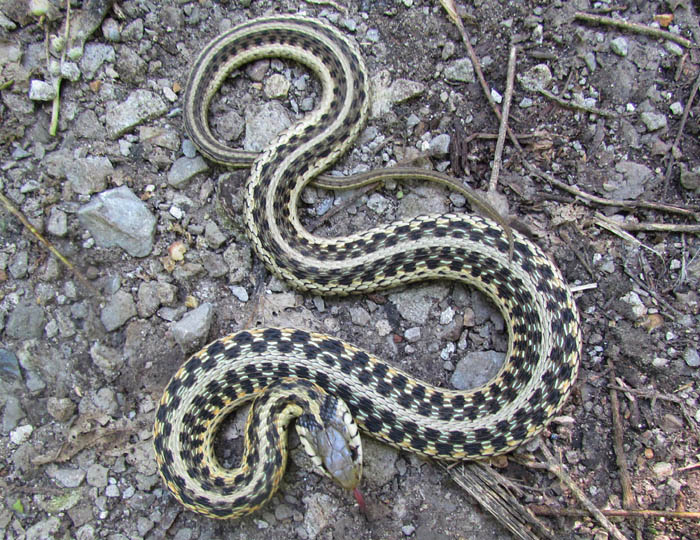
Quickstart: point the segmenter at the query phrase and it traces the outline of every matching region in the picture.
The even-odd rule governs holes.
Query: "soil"
[[[189,68],[201,47],[223,30],[266,14],[300,13],[325,19],[358,41],[372,79],[376,110],[354,147],[333,169],[343,174],[409,162],[447,172],[478,191],[488,189],[498,123],[476,80],[456,80],[451,73],[468,56],[458,31],[437,1],[349,0],[345,10],[302,0],[163,2],[128,0],[114,4],[73,60],[79,76],[62,82],[57,135],[49,135],[53,103],[30,98],[31,80],[51,81],[44,38],[61,33],[66,11],[55,5],[41,22],[12,0],[0,1],[0,186],[5,197],[86,277],[87,285],[57,260],[5,205],[0,207],[0,487],[0,529],[6,538],[173,538],[180,540],[219,538],[512,538],[512,534],[465,494],[441,467],[366,439],[363,490],[369,513],[363,517],[352,496],[312,470],[293,433],[291,457],[281,490],[262,511],[238,521],[216,521],[185,510],[164,487],[156,471],[151,432],[157,402],[176,368],[202,344],[247,326],[295,326],[328,333],[358,345],[436,385],[448,387],[475,351],[507,351],[503,318],[480,294],[453,283],[427,283],[364,297],[335,298],[296,293],[270,275],[252,253],[239,219],[246,170],[228,171],[198,158],[183,129],[181,102]],[[694,101],[682,126],[683,113],[700,70],[700,53],[666,40],[574,20],[576,10],[666,29],[699,43],[698,2],[523,2],[479,1],[457,4],[489,86],[504,95],[509,46],[518,45],[517,76],[509,125],[521,138],[522,154],[506,141],[498,184],[500,212],[546,251],[574,290],[585,336],[581,368],[572,396],[541,438],[523,449],[543,461],[538,445],[547,445],[583,492],[600,508],[700,512],[700,343],[700,242],[694,232],[619,231],[634,224],[696,225],[700,209],[700,106]],[[271,111],[294,122],[319,98],[320,86],[302,66],[277,60],[232,74],[213,103],[210,118],[218,134],[240,147],[263,130],[255,115]],[[441,187],[406,181],[348,193],[307,188],[300,205],[303,222],[320,235],[338,236],[420,213],[467,211],[462,197]],[[562,515],[542,518],[557,538],[606,538],[607,532],[590,516],[566,517],[564,510],[582,508],[568,488],[542,470],[501,458],[493,466],[519,486],[522,505],[545,505]],[[81,218],[84,207],[115,188],[127,188],[147,215],[123,246],[103,247],[100,232]],[[615,522],[626,538],[700,538],[699,520],[655,517]],[[631,204],[602,205],[559,188],[529,172],[526,162],[597,198],[656,202],[691,210],[686,214]],[[114,109],[143,94],[154,111],[120,132]],[[219,436],[218,458],[231,466],[241,446],[241,414]],[[526,85],[529,74],[565,101],[610,111],[610,117],[562,106]],[[616,391],[622,423],[621,456],[615,452],[611,394]],[[623,502],[620,462],[631,477],[631,503]],[[290,88],[274,101],[272,83]],[[73,5],[76,26],[79,12],[100,4]]]

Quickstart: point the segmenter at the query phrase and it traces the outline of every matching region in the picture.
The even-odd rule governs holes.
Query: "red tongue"
[[[367,514],[367,508],[363,497],[361,493],[357,487],[353,489],[353,494],[359,506],[361,513],[366,516]]]

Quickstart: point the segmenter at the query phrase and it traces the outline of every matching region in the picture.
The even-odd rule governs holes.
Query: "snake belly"
[[[297,289],[315,294],[340,295],[377,291],[424,280],[454,280],[482,290],[502,312],[509,332],[508,357],[498,374],[483,386],[466,391],[449,390],[425,383],[346,342],[330,336],[291,329],[259,329],[243,331],[218,339],[188,359],[165,389],[156,417],[154,444],[160,473],[169,488],[186,507],[213,517],[236,517],[257,510],[279,484],[282,443],[263,445],[262,450],[245,449],[262,471],[255,478],[222,468],[212,453],[213,435],[222,418],[281,377],[309,381],[345,402],[361,431],[402,450],[445,460],[478,459],[511,451],[540,432],[566,401],[578,371],[581,343],[579,318],[573,297],[557,268],[539,247],[515,231],[511,237],[496,223],[484,217],[457,213],[417,217],[343,237],[327,238],[308,233],[299,220],[297,201],[304,187],[339,158],[352,144],[365,122],[369,109],[368,73],[357,46],[334,27],[310,18],[281,16],[249,21],[217,37],[204,48],[193,65],[184,100],[185,127],[193,142],[207,159],[232,167],[252,167],[245,189],[244,217],[250,243],[270,271]],[[280,136],[259,155],[236,150],[218,141],[209,128],[207,117],[210,101],[230,72],[249,62],[271,56],[294,60],[310,68],[321,82],[322,96],[315,110]],[[264,418],[258,417],[261,427],[257,440],[264,438]],[[380,170],[371,181],[383,178]]]

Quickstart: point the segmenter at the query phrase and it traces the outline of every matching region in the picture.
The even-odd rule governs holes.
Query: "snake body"
[[[509,452],[540,432],[563,405],[577,376],[581,344],[579,319],[573,298],[559,271],[537,246],[518,233],[510,234],[490,219],[461,213],[419,217],[339,238],[323,238],[305,231],[298,218],[297,201],[303,188],[317,177],[350,146],[364,124],[369,108],[368,74],[356,45],[333,27],[313,19],[285,16],[250,21],[211,40],[195,61],[184,98],[185,126],[191,138],[207,159],[230,166],[253,166],[245,188],[244,219],[255,253],[272,272],[301,291],[338,295],[375,291],[423,280],[447,279],[469,284],[485,292],[502,311],[510,334],[507,359],[497,376],[481,387],[464,392],[430,386],[354,346],[330,336],[291,329],[260,329],[239,332],[215,341],[188,359],[165,389],[156,417],[154,444],[160,472],[168,487],[186,507],[213,517],[237,517],[257,510],[277,488],[284,466],[286,445],[263,426],[275,411],[256,406],[248,425],[243,464],[236,470],[223,469],[212,453],[213,435],[222,418],[245,401],[265,395],[270,384],[314,384],[318,393],[342,399],[361,431],[400,449],[445,460],[476,459]],[[235,150],[219,142],[208,127],[207,113],[211,99],[230,72],[248,62],[267,56],[288,58],[308,66],[319,78],[323,89],[319,107],[282,135],[259,155]],[[387,170],[334,186],[345,187],[396,175],[425,177],[421,169]],[[322,424],[321,405],[309,405],[315,412],[303,412],[301,403],[294,414]],[[279,411],[274,427],[281,433],[293,414]]]

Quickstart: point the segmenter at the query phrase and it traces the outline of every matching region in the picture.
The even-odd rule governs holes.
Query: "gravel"
[[[10,538],[144,539],[273,538],[509,538],[509,533],[470,500],[436,465],[364,437],[363,489],[371,531],[352,497],[314,471],[294,434],[283,487],[261,511],[235,522],[217,522],[182,509],[156,473],[151,427],[164,386],[186,357],[210,340],[243,328],[289,326],[327,333],[350,342],[445,390],[475,386],[497,374],[508,347],[506,325],[487,297],[461,285],[442,281],[344,298],[297,292],[264,269],[247,237],[242,218],[246,169],[227,171],[201,157],[183,127],[183,100],[189,68],[204,44],[217,33],[269,12],[269,3],[242,1],[222,6],[209,2],[124,2],[106,18],[88,21],[79,5],[72,13],[71,28],[79,32],[63,65],[47,69],[44,34],[20,1],[0,5],[0,158],[2,194],[89,280],[90,289],[42,246],[11,212],[0,210],[0,458],[6,506],[0,509],[0,535]],[[585,205],[526,171],[523,160],[534,163],[561,181],[595,196],[659,202],[694,209],[700,189],[700,147],[694,103],[677,146],[673,146],[693,82],[697,59],[683,47],[626,31],[575,23],[571,3],[499,3],[488,0],[467,5],[480,30],[470,34],[490,91],[502,96],[510,38],[520,47],[511,129],[522,137],[523,157],[507,141],[497,188],[514,228],[528,235],[561,269],[566,282],[582,286],[575,295],[583,323],[584,355],[573,394],[538,443],[561,455],[574,482],[600,507],[620,508],[619,475],[613,450],[609,381],[679,400],[619,399],[627,462],[639,508],[697,511],[700,492],[685,467],[697,461],[696,423],[700,421],[698,340],[700,271],[697,235],[630,231],[638,244],[599,227],[596,211],[617,223],[689,224],[687,217],[643,208]],[[486,188],[492,163],[497,120],[488,108],[459,34],[436,2],[346,2],[347,13],[299,0],[290,0],[278,13],[304,12],[323,18],[358,42],[371,80],[371,118],[349,150],[328,172],[343,175],[406,164],[445,172],[480,192]],[[212,101],[209,120],[215,136],[237,148],[260,151],[284,129],[323,103],[323,90],[314,74],[296,62],[261,60],[231,72]],[[345,236],[397,220],[433,213],[473,211],[463,196],[438,185],[390,180],[363,193],[306,188],[298,205],[301,223],[323,237]],[[519,501],[567,509],[579,504],[546,475],[503,460],[495,461],[503,474],[532,487]],[[219,459],[228,467],[237,463],[245,417],[238,415],[216,443]],[[547,520],[555,536],[591,538],[601,533],[588,518]],[[660,537],[698,538],[697,523],[685,520],[647,522]],[[697,12],[671,4],[672,30],[688,38],[698,26]],[[653,22],[655,4],[639,2],[612,15],[631,22]],[[56,136],[49,135],[52,105],[32,98],[52,99],[52,72],[63,76]],[[541,87],[574,104],[601,107],[615,115],[604,117],[558,106],[539,92]],[[61,36],[64,13],[57,3],[43,23],[51,36]],[[616,522],[625,537],[635,535],[629,522]],[[675,163],[665,178],[669,155]]]

